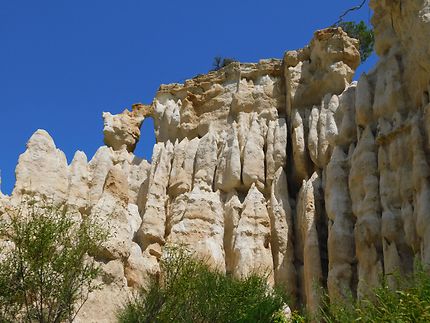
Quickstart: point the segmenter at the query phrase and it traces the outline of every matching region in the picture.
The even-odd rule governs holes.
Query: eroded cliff
[[[117,308],[134,288],[144,285],[160,271],[158,263],[166,244],[184,244],[209,261],[215,268],[239,277],[256,270],[269,272],[269,282],[285,288],[292,298],[307,305],[310,311],[317,310],[319,302],[318,286],[326,286],[331,298],[366,295],[383,274],[412,271],[414,259],[430,266],[430,119],[430,3],[423,0],[387,0],[373,1],[376,50],[381,60],[368,75],[363,74],[357,82],[350,82],[360,61],[357,41],[348,37],[341,29],[334,28],[317,31],[309,46],[297,51],[286,52],[283,60],[269,59],[253,64],[232,63],[222,69],[188,80],[183,84],[162,85],[150,105],[138,104],[118,115],[104,114],[104,143],[89,163],[83,152],[77,152],[70,166],[46,131],[39,130],[30,139],[16,169],[16,185],[11,197],[0,197],[3,205],[18,203],[23,195],[43,195],[59,203],[66,202],[76,216],[99,216],[107,222],[114,233],[97,256],[104,271],[104,288],[91,294],[78,319],[86,322],[112,319]],[[146,117],[154,118],[157,143],[154,148],[151,164],[135,156],[133,152],[140,135],[140,126]]]

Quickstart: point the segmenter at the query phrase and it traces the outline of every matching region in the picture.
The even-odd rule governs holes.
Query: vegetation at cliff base
[[[142,289],[134,298],[130,300],[119,314],[119,321],[123,323],[170,322],[253,322],[287,322],[282,320],[282,309],[285,304],[285,297],[281,291],[270,288],[267,284],[267,277],[256,275],[251,275],[243,279],[236,279],[216,270],[210,268],[206,262],[195,258],[183,248],[170,248],[160,262],[162,274],[158,281],[154,279],[147,290]]]
[[[88,252],[99,247],[107,237],[107,233],[89,219],[68,213],[67,207],[63,205],[58,206],[45,202],[25,201],[17,208],[11,208],[1,215],[0,226],[0,322],[71,322],[87,299],[89,293],[99,287],[94,279],[99,275],[100,271],[92,258],[88,257]]]
[[[322,321],[329,323],[352,322],[363,322],[376,323],[382,322],[393,323],[397,322],[408,323],[419,323],[430,322],[430,274],[421,266],[417,266],[415,273],[408,276],[397,274],[391,275],[387,277],[381,282],[381,286],[373,290],[373,295],[356,302],[332,302],[322,310]],[[398,287],[396,288],[389,288],[388,279]]]

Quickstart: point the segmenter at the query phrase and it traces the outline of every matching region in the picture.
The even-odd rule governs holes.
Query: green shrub
[[[373,297],[349,304],[333,302],[322,310],[322,317],[327,322],[353,322],[357,321],[362,322],[424,322],[430,322],[430,276],[421,266],[417,266],[415,273],[409,276],[403,276],[396,274],[391,277],[398,287],[395,291],[388,286],[387,280],[383,280],[381,286],[374,290]]]
[[[267,284],[266,276],[253,275],[241,280],[230,277],[209,267],[204,261],[195,259],[182,248],[167,249],[167,254],[160,262],[162,274],[159,280],[151,283],[147,291],[142,289],[134,298],[130,300],[119,314],[119,321],[124,323],[139,322],[247,322],[281,322],[279,312],[284,305],[284,296],[280,291],[271,289]]]
[[[53,322],[72,321],[86,300],[89,293],[98,287],[94,280],[99,275],[99,270],[94,261],[87,256],[88,252],[100,246],[108,235],[89,218],[77,219],[68,214],[66,206],[54,206],[50,203],[42,202],[22,202],[19,208],[9,209],[1,216],[0,227],[0,237],[2,248],[0,254],[0,322]]]

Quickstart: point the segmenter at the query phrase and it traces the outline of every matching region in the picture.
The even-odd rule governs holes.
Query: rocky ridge
[[[327,286],[331,299],[366,295],[382,274],[412,272],[415,259],[430,265],[430,187],[429,182],[430,110],[430,4],[425,0],[403,1],[371,1],[379,62],[369,74],[363,74],[357,82],[352,82],[354,71],[360,63],[357,41],[348,37],[341,29],[333,28],[317,31],[309,45],[301,50],[286,52],[282,60],[271,59],[252,64],[233,63],[220,70],[196,77],[181,84],[162,85],[150,105],[138,104],[120,114],[104,113],[104,145],[89,162],[83,152],[77,152],[70,166],[47,132],[39,130],[31,137],[16,169],[16,185],[11,197],[0,196],[0,204],[17,204],[23,196],[45,196],[57,203],[67,203],[76,216],[98,216],[106,221],[114,233],[97,256],[104,271],[104,288],[92,294],[76,320],[84,322],[112,321],[117,309],[134,288],[143,286],[160,271],[158,262],[167,244],[184,244],[209,261],[213,267],[238,277],[259,270],[270,273],[269,282],[284,287],[293,298],[315,312],[320,301],[316,286]],[[151,165],[133,154],[144,118],[154,118],[156,138]]]

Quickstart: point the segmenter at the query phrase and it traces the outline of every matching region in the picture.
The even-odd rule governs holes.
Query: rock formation
[[[11,197],[0,196],[0,203],[16,203],[24,195],[41,195],[68,203],[82,215],[100,217],[109,224],[115,233],[96,257],[104,269],[104,289],[93,293],[77,319],[86,322],[112,319],[114,311],[134,288],[145,285],[160,270],[158,262],[167,244],[185,244],[198,255],[206,258],[213,267],[241,278],[256,270],[269,273],[269,282],[282,286],[293,298],[315,312],[320,301],[316,286],[327,287],[331,298],[364,297],[377,284],[381,275],[398,271],[405,273],[412,272],[414,259],[430,266],[430,85],[430,4],[425,0],[403,1],[376,1],[371,1],[379,62],[370,73],[361,75],[358,82],[352,82],[354,71],[360,63],[357,41],[348,37],[341,29],[333,28],[317,31],[309,46],[297,51],[288,51],[282,60],[271,59],[252,64],[232,63],[223,68],[178,84],[161,85],[151,105],[136,105],[118,115],[105,114],[105,144],[88,163],[84,153],[78,152],[70,165],[46,132],[40,129],[31,137],[16,169],[16,185]],[[146,116],[154,119],[157,143],[154,148],[151,165],[132,154],[141,133],[139,129]]]

